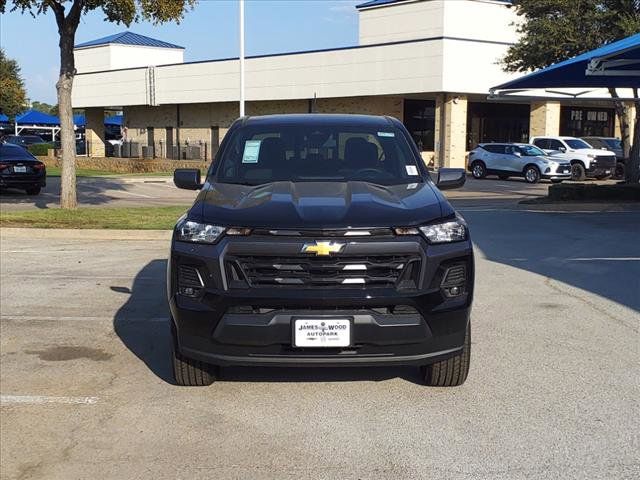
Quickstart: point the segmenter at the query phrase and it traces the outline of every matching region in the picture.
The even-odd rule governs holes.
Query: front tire
[[[524,177],[526,182],[532,184],[538,183],[540,181],[541,175],[539,169],[535,166],[531,165],[526,167],[524,173]]]
[[[616,165],[614,172],[613,178],[621,180],[625,179],[625,174],[626,172],[624,163],[618,162]]]
[[[467,378],[470,366],[471,334],[470,321],[467,325],[463,348],[459,354],[445,360],[421,367],[421,372],[427,386],[439,386],[443,387],[458,386],[463,384]]]
[[[173,344],[172,353],[172,361],[175,381],[177,385],[184,386],[207,386],[212,384],[216,379],[218,371],[217,367],[191,358],[186,357],[179,352],[175,331],[172,329]]]
[[[485,164],[483,162],[479,161],[475,161],[472,165],[472,174],[475,179],[481,179],[485,178],[487,173]]]
[[[571,179],[574,181],[584,181],[586,178],[586,171],[584,167],[581,163],[574,163],[571,167]]]

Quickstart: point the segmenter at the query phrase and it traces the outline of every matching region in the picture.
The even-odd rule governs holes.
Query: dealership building
[[[525,141],[532,135],[621,136],[610,100],[598,94],[569,97],[553,92],[498,100],[490,95],[490,89],[519,76],[504,72],[498,62],[517,39],[515,10],[510,1],[485,0],[371,0],[358,5],[359,37],[358,46],[246,57],[246,115],[286,113],[355,113],[393,116],[401,120],[413,136],[427,162],[442,166],[464,166],[467,151],[482,141]],[[239,58],[230,58],[183,62],[184,47],[128,32],[124,32],[75,46],[76,70],[72,106],[85,109],[87,142],[92,156],[105,156],[104,111],[123,110],[123,129],[126,140],[138,146],[128,152],[132,156],[211,159],[228,128],[239,115]]]

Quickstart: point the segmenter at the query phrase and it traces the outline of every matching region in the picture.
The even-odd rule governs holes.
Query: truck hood
[[[568,155],[573,155],[578,154],[584,156],[591,154],[591,155],[602,156],[615,156],[615,153],[607,150],[599,149],[571,149],[564,153],[559,151],[554,151],[551,155],[553,156],[564,157]]]
[[[351,182],[276,182],[253,186],[218,183],[206,183],[190,212],[190,217],[197,221],[226,226],[280,228],[329,228],[410,226],[424,224],[445,216],[453,215],[454,211],[437,189],[428,182],[385,186],[364,182],[355,181]]]

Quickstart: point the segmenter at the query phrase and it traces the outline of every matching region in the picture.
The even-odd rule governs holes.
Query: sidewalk
[[[171,241],[172,230],[128,230],[106,229],[62,229],[22,228],[4,227],[0,229],[0,238],[19,238],[60,239],[110,240],[140,240],[145,241],[160,240]]]

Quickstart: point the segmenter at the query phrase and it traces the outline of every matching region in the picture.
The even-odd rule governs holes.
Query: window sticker
[[[377,132],[377,135],[380,137],[395,137],[395,133],[393,132]]]
[[[416,166],[412,165],[406,165],[406,170],[407,174],[413,176],[417,176],[418,174],[418,170]]]
[[[259,152],[260,150],[261,140],[246,140],[242,159],[242,163],[247,164],[253,164],[258,163]]]

